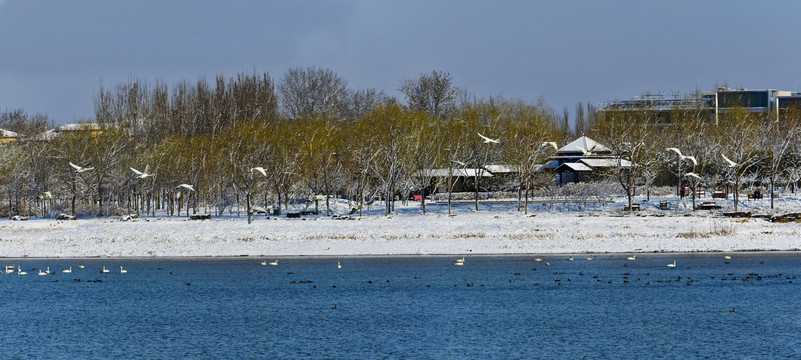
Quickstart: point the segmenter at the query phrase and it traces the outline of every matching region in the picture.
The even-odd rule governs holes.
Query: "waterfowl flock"
[[[21,268],[21,265],[15,264],[4,266],[3,274],[8,274],[27,275],[28,273]],[[34,268],[31,270],[36,271],[37,276],[42,276],[55,275],[57,271],[51,271],[49,266],[44,269],[40,268]],[[72,274],[76,272],[73,270],[74,266],[69,266],[68,268],[61,271],[61,273],[66,274]],[[105,267],[107,266],[103,266],[99,273],[110,273],[110,270]],[[129,271],[120,266],[120,273],[123,274],[127,273]],[[78,269],[85,269],[85,265],[78,265]]]

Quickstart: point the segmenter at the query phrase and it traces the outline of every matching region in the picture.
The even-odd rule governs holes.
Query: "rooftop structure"
[[[670,112],[677,110],[697,110],[706,115],[717,123],[718,115],[734,108],[739,108],[754,112],[775,112],[778,117],[780,109],[786,109],[790,107],[801,107],[801,93],[783,90],[771,89],[748,89],[744,88],[736,89],[722,87],[710,92],[698,93],[691,95],[682,95],[674,94],[672,98],[666,98],[663,94],[653,95],[649,94],[626,100],[615,100],[604,104],[603,111],[617,110],[622,111],[647,111],[656,112],[663,118],[670,122]]]

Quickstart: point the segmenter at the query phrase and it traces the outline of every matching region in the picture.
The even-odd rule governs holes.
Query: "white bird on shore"
[[[69,162],[69,165],[75,169],[76,171],[76,172],[80,173],[92,170],[95,168],[93,167],[82,167],[73,163]]]
[[[149,166],[146,166],[145,171],[143,172],[131,167],[130,170],[131,170],[136,174],[138,179],[141,179],[154,176],[156,175],[148,173],[149,169]]]
[[[480,133],[477,134],[484,140],[484,143],[500,143],[500,141],[499,140],[490,138],[485,136]]]
[[[107,270],[105,266],[103,266],[101,272],[102,273],[109,273],[110,271],[108,269]]]
[[[558,150],[558,147],[556,143],[554,142],[544,142],[540,145],[540,149],[545,148],[549,146],[553,148],[554,150]]]
[[[690,160],[696,167],[697,165],[697,161],[695,157],[693,156],[684,156],[679,149],[675,148],[667,148],[666,151],[672,151],[676,153],[679,157],[680,160]]]
[[[254,170],[260,173],[264,176],[266,177],[267,175],[265,169],[262,167],[254,167],[249,170],[251,179],[253,176],[253,174]]]
[[[192,192],[196,191],[195,190],[192,185],[188,184],[181,184],[177,186],[176,189],[179,188],[183,188],[188,190]]]
[[[673,260],[675,261],[671,264],[667,264],[667,267],[670,268],[675,268],[676,266],[676,260]]]
[[[728,167],[733,168],[738,166],[739,164],[731,160],[723,154],[721,154],[721,155],[725,161],[728,165]]]
[[[277,266],[278,264],[278,260],[276,260],[270,263],[268,264],[272,266]]]
[[[18,265],[17,274],[20,275],[27,275],[27,272],[22,271],[20,267]]]
[[[122,265],[121,267],[120,265],[120,273],[122,273],[123,274],[128,272],[127,270],[123,269]]]
[[[634,261],[636,260],[636,255],[631,256],[627,257],[627,260]]]
[[[62,273],[72,273],[72,266],[70,266],[69,269],[63,270],[62,269]]]

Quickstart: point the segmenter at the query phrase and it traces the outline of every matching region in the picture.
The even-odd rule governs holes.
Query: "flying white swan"
[[[739,164],[731,160],[723,154],[721,154],[721,155],[728,165],[728,167],[733,168],[738,166]]]
[[[70,162],[69,161],[69,165],[75,169],[78,173],[80,173],[92,170],[95,168],[93,167],[82,167]]]
[[[698,164],[696,158],[693,156],[687,156],[683,155],[679,149],[675,148],[668,148],[665,150],[669,151],[673,151],[674,152],[679,156],[680,160],[690,160],[696,167]]]
[[[596,154],[590,151],[581,146],[577,146],[577,148],[581,151],[584,156],[591,156]]]
[[[480,133],[477,134],[484,140],[484,143],[500,143],[500,141],[499,140],[490,138],[485,136]]]
[[[146,166],[145,171],[143,172],[131,167],[130,170],[131,170],[136,174],[138,179],[143,179],[149,177],[155,176],[155,174],[148,173],[149,169],[149,166]]]
[[[188,184],[181,184],[177,186],[176,189],[179,188],[183,188],[188,190],[192,192],[196,191],[195,190],[192,185]]]
[[[250,174],[251,179],[252,178],[254,170],[262,174],[262,175],[266,177],[267,175],[265,169],[262,167],[254,167],[249,170]]]
[[[544,142],[540,145],[540,149],[545,148],[549,146],[553,148],[554,150],[558,150],[558,146],[557,146],[556,142]]]

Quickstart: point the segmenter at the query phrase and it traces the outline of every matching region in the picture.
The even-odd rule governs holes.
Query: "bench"
[[[697,208],[697,209],[702,210],[714,210],[721,209],[721,206],[716,204],[716,202],[712,201],[710,202],[702,202]]]
[[[629,209],[628,205],[624,205],[624,211],[639,211],[640,209],[640,204],[638,203],[632,203],[631,205],[631,209]]]
[[[696,192],[696,196],[699,197],[703,197],[707,196],[705,194],[705,190],[703,189],[698,189]]]
[[[724,191],[720,190],[715,190],[713,194],[713,198],[726,198],[726,194]]]

